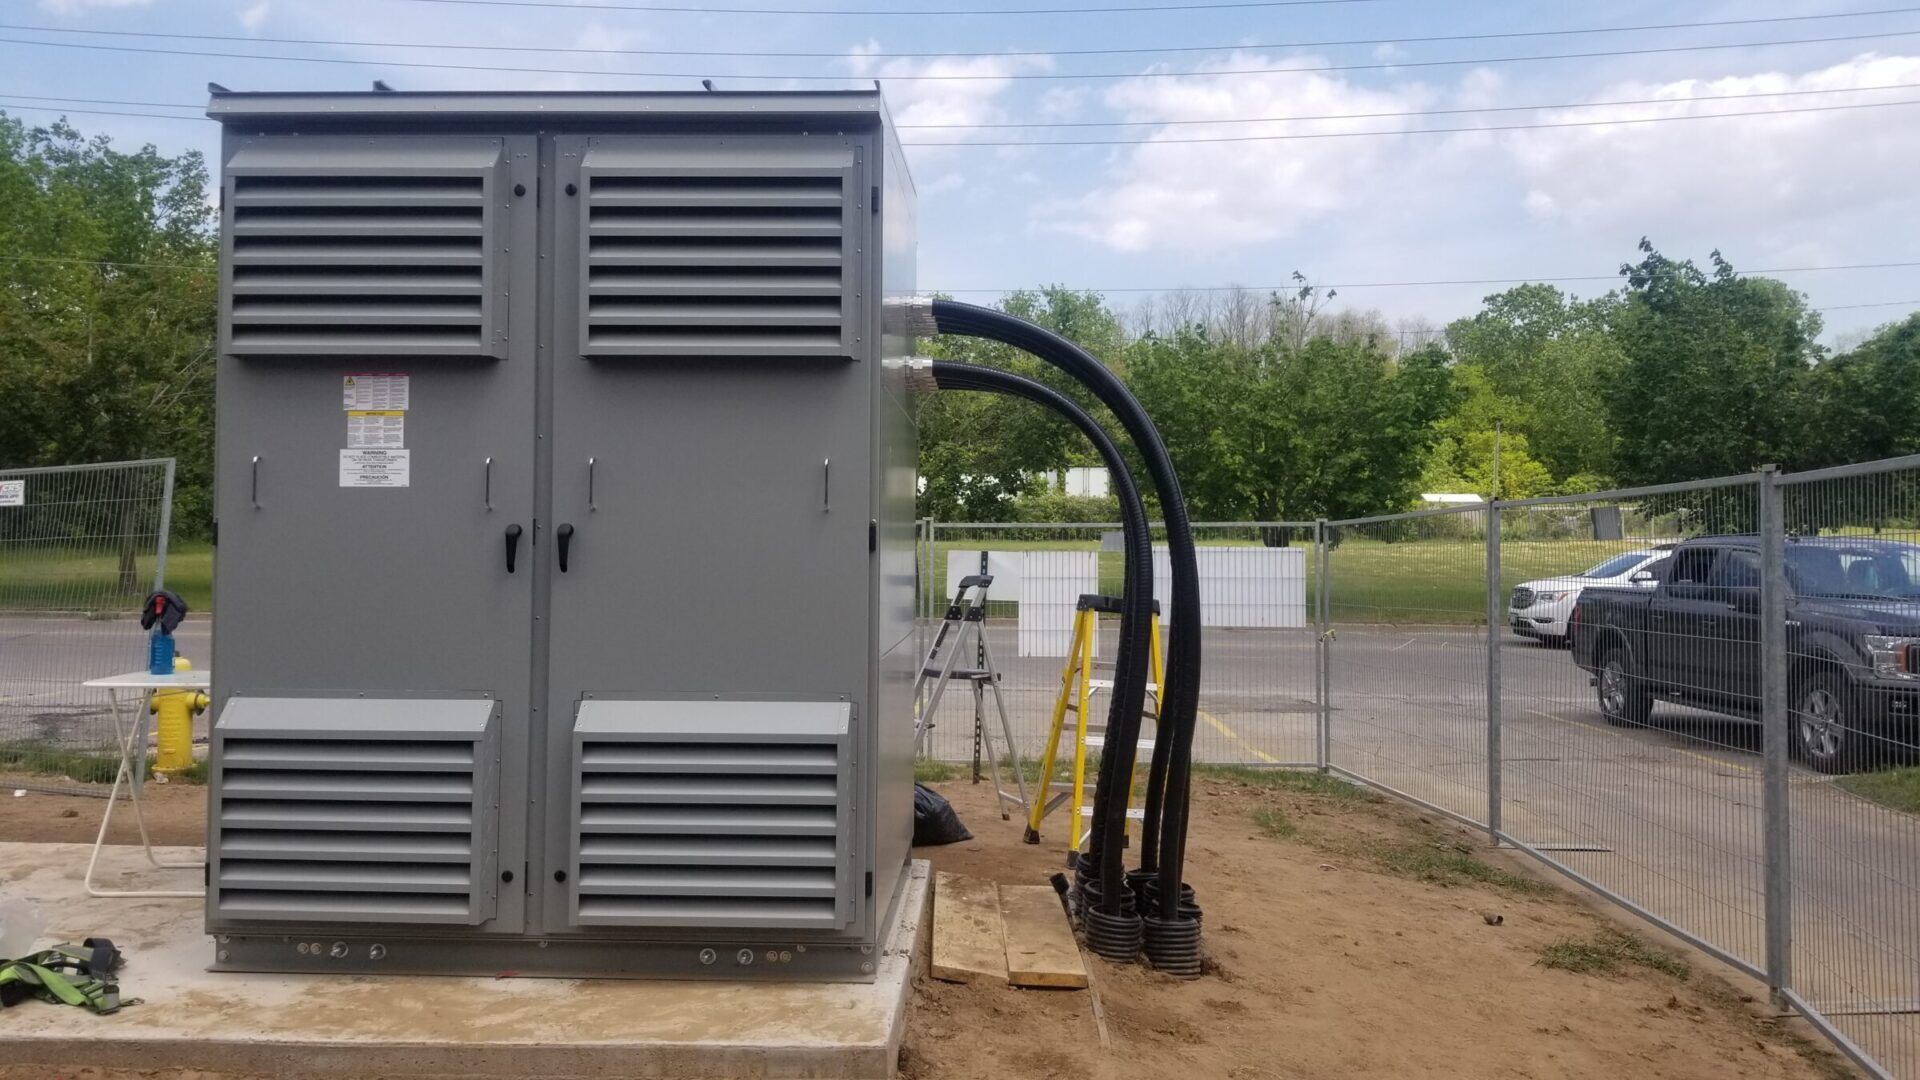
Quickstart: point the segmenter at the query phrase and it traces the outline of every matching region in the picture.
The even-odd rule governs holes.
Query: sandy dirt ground
[[[1847,1077],[1857,1075],[1796,1021],[1783,1020],[1706,956],[1674,948],[1552,883],[1523,860],[1492,852],[1468,832],[1370,795],[1276,785],[1251,775],[1204,777],[1196,782],[1189,873],[1206,913],[1206,978],[1185,982],[1088,958],[1095,991],[1032,991],[918,979],[900,1066],[903,1080],[1113,1080],[1164,1075],[1206,1080],[1374,1077],[1583,1078]],[[986,787],[956,781],[939,784],[976,836],[972,842],[917,851],[941,869],[1017,884],[1040,884],[1063,865],[1060,846],[1021,844],[1019,824],[998,819]],[[0,840],[91,841],[104,800],[35,794],[16,799],[0,777]],[[152,787],[149,820],[157,843],[191,844],[203,837],[205,787]],[[61,1080],[243,1080],[236,1076],[197,1071],[111,1072],[76,1065]],[[0,1080],[46,1076],[0,1065]],[[1095,1018],[1096,995],[1106,1024],[1106,1046]],[[1565,958],[1577,971],[1547,965],[1546,957]],[[114,838],[133,841],[130,817]]]
[[[1001,1080],[1012,1077],[1100,1080],[1160,1076],[1238,1080],[1364,1077],[1584,1078],[1835,1077],[1856,1075],[1837,1056],[1722,977],[1716,961],[1657,943],[1644,933],[1612,975],[1543,966],[1543,949],[1585,958],[1584,945],[1608,953],[1631,928],[1536,875],[1533,867],[1486,850],[1476,838],[1374,797],[1342,797],[1205,777],[1196,783],[1188,875],[1205,913],[1207,976],[1191,983],[1089,959],[1111,1046],[1103,1049],[1089,993],[919,982],[901,1070],[911,1080]],[[977,838],[973,842],[919,851],[941,869],[1025,884],[1041,883],[1062,864],[1058,848],[1022,845],[1017,824],[998,820],[984,785],[940,783]]]
[[[0,774],[0,841],[93,843],[106,807],[105,784],[87,788],[97,794],[86,796],[53,795],[34,791],[15,797],[23,783],[48,783],[48,778]],[[204,785],[148,783],[141,797],[151,840],[158,846],[197,846],[205,843],[207,789]],[[131,804],[123,798],[115,808],[108,843],[138,844],[139,837]]]

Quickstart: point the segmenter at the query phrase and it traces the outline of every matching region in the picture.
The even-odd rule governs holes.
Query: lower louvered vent
[[[627,717],[583,716],[577,735],[577,844],[573,883],[578,923],[589,925],[832,927],[845,920],[846,741],[843,705],[748,703],[627,703]],[[729,725],[721,714],[745,709],[752,719],[770,719],[781,709],[797,710],[785,732],[777,722]],[[651,708],[657,716],[681,713],[672,731],[633,716]],[[716,727],[699,728],[701,719],[721,721]]]
[[[490,916],[491,894],[482,888],[483,872],[491,861],[491,752],[484,712],[480,729],[453,733],[410,731],[384,736],[378,731],[312,733],[229,729],[223,733],[217,810],[218,856],[213,883],[219,912],[230,919],[471,924]]]

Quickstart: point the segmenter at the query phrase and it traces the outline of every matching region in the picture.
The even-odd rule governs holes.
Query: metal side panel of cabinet
[[[867,323],[848,315],[870,301],[865,194],[868,136],[743,135],[562,137],[556,140],[557,223],[548,240],[553,287],[551,523],[543,523],[540,548],[551,581],[543,839],[536,873],[547,932],[574,932],[567,881],[571,823],[558,806],[573,785],[573,716],[586,698],[706,698],[845,701],[853,707],[853,791],[866,775],[859,753],[872,671],[868,525],[874,514],[872,429],[877,366]],[[617,307],[622,327],[676,325],[672,334],[611,335],[594,344],[592,305],[608,296],[646,301]],[[596,236],[612,237],[611,262],[592,258]],[[599,206],[619,211],[596,226],[595,185],[599,187]],[[852,932],[872,932],[865,903]]]
[[[490,696],[500,707],[501,802],[517,808],[526,803],[534,528],[536,199],[533,137],[378,135],[300,144],[298,138],[228,132],[224,245],[216,433],[215,724],[238,690],[250,695]],[[502,815],[497,844],[503,866],[525,859],[525,815]],[[524,922],[524,891],[504,890],[488,932],[519,932]],[[442,348],[443,333],[469,324],[453,312],[481,311],[486,337],[470,349]],[[225,765],[217,741],[209,762],[216,779]],[[234,331],[290,319],[273,332]]]

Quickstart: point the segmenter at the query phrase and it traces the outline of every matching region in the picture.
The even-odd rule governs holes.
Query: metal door
[[[1717,552],[1713,547],[1683,548],[1675,554],[1669,577],[1648,601],[1648,672],[1654,682],[1691,698],[1713,693],[1718,679],[1711,674],[1715,666],[1719,629],[1716,622],[1726,611],[1726,606],[1710,583]]]
[[[792,730],[812,726],[820,702],[847,702],[853,725],[862,723],[871,649],[868,587],[873,371],[863,311],[866,211],[862,140],[852,136],[655,136],[560,137],[556,142],[550,508],[538,540],[549,592],[543,829],[541,920],[550,932],[581,926],[577,815],[589,757],[610,738],[660,738],[663,725],[687,724],[678,744],[699,763],[716,761],[707,712],[692,708],[635,707],[575,726],[586,700],[791,702]],[[854,916],[847,852],[859,847],[842,821],[835,923],[843,927]],[[653,792],[633,802],[691,800],[659,793],[675,784],[642,782],[629,763],[605,790]],[[660,860],[663,847],[685,852],[690,841],[678,836],[619,853],[625,865]],[[748,782],[707,800],[737,805],[779,798]],[[647,892],[630,869],[606,874],[626,897]],[[821,762],[819,775],[854,783],[850,761]],[[657,917],[596,921],[597,925],[662,926]],[[830,784],[806,798],[849,801]],[[737,772],[762,778],[772,766],[757,760]],[[850,731],[833,743],[849,755],[860,742]],[[696,890],[677,879],[675,911]],[[702,851],[683,861],[710,865],[721,856]],[[789,729],[762,709],[753,723]]]
[[[215,771],[210,918],[220,920],[222,815],[234,813],[228,832],[255,837],[269,811],[277,827],[337,830],[383,818],[365,791],[391,791],[395,813],[450,797],[449,764],[419,746],[418,721],[444,699],[476,718],[461,737],[500,761],[471,761],[471,798],[438,812],[452,843],[499,847],[499,865],[477,889],[471,921],[496,932],[522,928],[525,891],[500,879],[524,860],[533,575],[535,370],[534,263],[512,253],[533,250],[536,162],[532,137],[229,136],[223,189],[224,243],[217,455],[216,710],[244,698],[249,732],[280,730],[294,713],[326,755],[261,752]],[[290,891],[265,898],[254,910],[328,910],[293,893],[350,894],[341,867],[325,875],[283,865],[263,880]],[[394,892],[394,923],[449,885],[434,879],[410,900],[401,885],[364,888]],[[296,784],[284,768],[295,757],[323,774]],[[354,698],[354,708],[314,707],[311,698]],[[262,804],[276,790],[297,803]],[[405,882],[387,865],[377,879]]]

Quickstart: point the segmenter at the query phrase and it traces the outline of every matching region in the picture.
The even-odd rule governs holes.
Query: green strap
[[[87,1008],[99,1015],[112,1014],[124,1005],[138,1003],[137,999],[121,1001],[117,985],[95,977],[88,977],[76,980],[38,961],[52,960],[59,950],[48,950],[28,958],[0,964],[0,985],[18,983],[26,986],[37,997],[45,1001]]]

